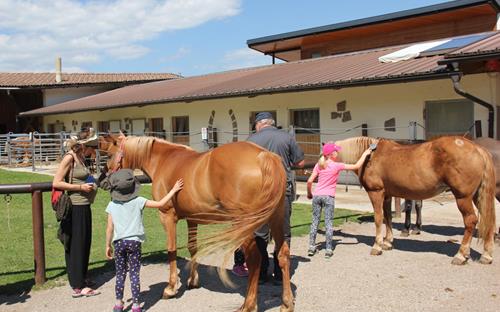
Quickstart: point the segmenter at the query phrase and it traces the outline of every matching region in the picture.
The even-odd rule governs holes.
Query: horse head
[[[104,153],[108,156],[107,167],[112,172],[116,171],[121,168],[126,166],[124,163],[123,154],[124,156],[124,145],[126,137],[121,133],[119,135],[107,134],[99,137],[99,150]]]

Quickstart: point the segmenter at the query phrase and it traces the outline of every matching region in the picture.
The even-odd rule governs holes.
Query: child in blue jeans
[[[178,191],[182,189],[183,183],[182,179],[178,180],[168,194],[159,201],[149,200],[143,197],[138,196],[140,184],[135,178],[131,169],[122,169],[108,176],[108,185],[110,189],[112,200],[107,207],[108,219],[106,233],[106,257],[111,260],[113,257],[113,249],[112,244],[113,241],[116,271],[116,286],[115,284],[116,302],[112,312],[122,312],[124,303],[123,300],[124,284],[127,272],[128,270],[131,284],[131,289],[133,300],[132,312],[142,312],[139,304],[140,282],[140,276],[141,246],[145,239],[143,220],[143,207],[158,208],[164,207],[167,203]]]

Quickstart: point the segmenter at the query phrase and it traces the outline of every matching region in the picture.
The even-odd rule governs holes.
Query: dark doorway
[[[19,133],[22,132],[41,131],[40,127],[42,125],[40,117],[26,117],[22,118],[18,117],[19,113],[43,107],[43,95],[41,90],[0,90],[0,133],[13,132]]]

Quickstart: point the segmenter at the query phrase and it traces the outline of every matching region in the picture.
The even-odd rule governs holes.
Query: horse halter
[[[124,151],[124,146],[126,138],[125,136],[121,141],[120,143],[119,150],[116,155],[114,159],[115,166],[112,167],[115,168],[111,171],[112,173],[117,171],[122,168],[122,161],[124,157],[125,152]]]

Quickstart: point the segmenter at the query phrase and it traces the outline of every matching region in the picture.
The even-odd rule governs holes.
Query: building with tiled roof
[[[56,73],[36,73],[22,72],[16,73],[0,72],[0,133],[13,132],[24,132],[32,129],[39,130],[42,126],[42,120],[36,117],[17,119],[16,115],[23,112],[50,106],[59,103],[84,97],[130,85],[179,78],[180,76],[168,73],[65,73],[60,71]],[[48,129],[54,131],[63,129]]]
[[[276,116],[277,124],[283,128],[294,127],[299,141],[310,158],[315,160],[319,152],[319,142],[360,135],[401,139],[427,139],[437,136],[451,134],[498,137],[500,130],[497,115],[497,103],[500,96],[500,33],[496,30],[500,8],[498,1],[484,0],[458,0],[430,6],[347,22],[247,40],[248,47],[287,62],[284,63],[130,86],[87,97],[29,111],[20,116],[43,116],[45,129],[56,123],[70,129],[75,122],[90,122],[102,131],[124,128],[134,134],[149,132],[162,133],[167,139],[188,144],[199,150],[207,149],[201,128],[217,128],[216,142],[221,143],[247,139],[256,111],[270,111]]]

